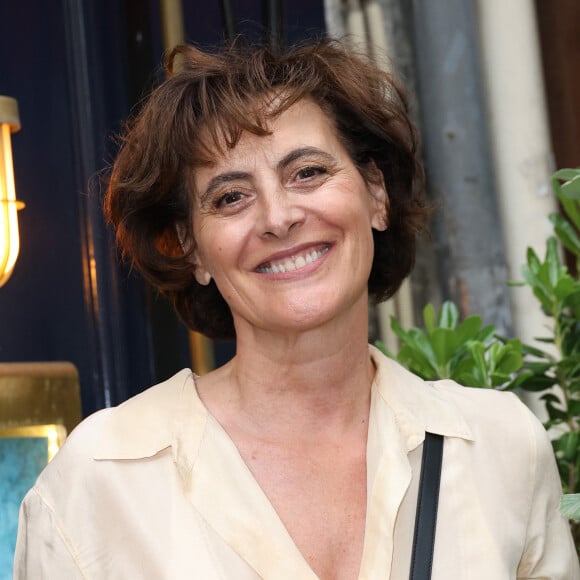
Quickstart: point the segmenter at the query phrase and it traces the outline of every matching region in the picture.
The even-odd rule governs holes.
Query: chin
[[[308,332],[340,320],[346,314],[350,311],[354,314],[356,309],[351,304],[345,305],[331,304],[331,298],[327,297],[323,297],[316,301],[311,301],[304,303],[298,305],[294,304],[278,317],[270,318],[273,327],[277,328],[281,333],[288,332]]]

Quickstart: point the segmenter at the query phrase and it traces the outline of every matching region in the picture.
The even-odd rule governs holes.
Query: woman
[[[171,297],[185,323],[209,336],[237,339],[234,360],[201,378],[186,370],[116,408],[102,411],[80,424],[23,502],[16,560],[16,578],[289,579],[401,579],[409,577],[423,443],[427,431],[445,438],[432,577],[439,580],[538,578],[570,580],[580,576],[566,521],[558,514],[559,481],[548,440],[542,427],[513,395],[459,387],[449,381],[427,384],[367,345],[369,296],[378,301],[392,295],[413,266],[416,236],[428,216],[420,195],[421,171],[416,158],[416,139],[402,94],[389,76],[336,41],[324,41],[276,56],[263,49],[230,48],[214,55],[181,46],[168,61],[169,79],[155,90],[129,129],[112,172],[105,208],[121,248],[151,283]],[[172,73],[174,56],[179,56],[180,69]]]

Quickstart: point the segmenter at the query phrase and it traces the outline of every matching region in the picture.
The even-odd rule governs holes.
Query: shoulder
[[[539,424],[539,433],[543,432],[543,428],[523,403],[512,393],[488,389],[462,386],[451,380],[425,381],[375,349],[371,349],[371,355],[377,368],[376,383],[384,399],[393,407],[395,414],[402,418],[401,423],[412,425],[419,431],[426,430],[443,435],[459,437],[471,441],[486,439],[493,441],[502,436],[514,437],[519,440],[537,436]]]
[[[36,484],[37,489],[49,488],[55,489],[61,479],[66,478],[69,484],[78,478],[89,478],[98,467],[99,460],[112,459],[138,459],[150,457],[171,445],[173,436],[175,417],[180,405],[180,395],[189,386],[194,391],[193,376],[190,370],[184,369],[166,381],[147,389],[116,407],[103,409],[86,418],[70,433],[61,449],[42,473]]]
[[[505,447],[516,450],[520,455],[529,457],[538,453],[545,455],[546,446],[550,455],[551,449],[545,430],[539,421],[519,398],[514,393],[483,388],[465,387],[451,380],[425,381],[383,354],[371,347],[371,355],[377,367],[377,380],[380,391],[402,419],[401,423],[410,424],[415,422],[417,427],[447,436],[454,436],[477,443],[474,449]]]
[[[456,407],[470,427],[474,437],[468,444],[454,449],[450,456],[467,466],[467,470],[462,472],[461,485],[469,487],[468,481],[474,482],[471,489],[477,492],[477,498],[471,497],[469,501],[478,505],[488,522],[495,521],[496,537],[505,546],[513,546],[512,556],[517,555],[518,578],[578,578],[578,565],[568,523],[559,510],[562,488],[549,435],[539,420],[515,394],[488,389],[463,387],[451,381],[432,382],[432,388]]]
[[[533,415],[519,397],[512,392],[500,391],[492,389],[463,386],[451,380],[441,380],[425,382],[442,397],[454,404],[470,424],[476,427],[481,422],[483,428],[487,422],[496,425],[500,422],[516,423],[519,428],[531,422],[533,423],[537,421]]]
[[[467,452],[471,460],[479,464],[475,469],[481,482],[492,478],[501,481],[505,494],[515,485],[513,492],[519,494],[528,506],[532,505],[538,483],[546,473],[554,474],[556,470],[554,454],[548,434],[540,421],[522,401],[513,393],[480,388],[464,387],[452,381],[438,381],[430,384],[442,396],[453,403],[469,426],[473,435],[473,444]],[[549,494],[552,509],[556,511],[560,492],[554,483]]]
[[[427,383],[441,396],[453,403],[470,426],[476,440],[481,436],[503,439],[506,444],[510,441],[518,440],[536,451],[537,445],[548,443],[548,436],[542,424],[517,395],[513,393],[491,389],[468,387],[462,386],[451,380],[441,380]]]

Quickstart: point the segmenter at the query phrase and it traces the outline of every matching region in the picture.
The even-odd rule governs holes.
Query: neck
[[[285,428],[293,432],[312,435],[313,431],[342,431],[367,420],[370,403],[370,387],[374,374],[374,369],[368,353],[368,306],[366,299],[345,314],[341,319],[334,319],[329,323],[305,332],[287,333],[272,333],[238,325],[238,347],[236,356],[225,368],[234,396],[230,399],[237,413],[249,419],[260,432],[274,428],[279,431]]]

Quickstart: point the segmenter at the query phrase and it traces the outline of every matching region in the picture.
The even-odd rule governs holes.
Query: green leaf
[[[580,254],[580,239],[575,229],[568,220],[559,214],[552,213],[549,217],[550,220],[554,226],[554,230],[561,243],[570,251],[578,257]]]
[[[531,371],[527,370],[523,370],[517,374],[512,383],[510,387],[515,389],[520,387],[525,381],[529,379],[532,375]]]
[[[538,348],[528,344],[522,344],[522,350],[525,355],[533,356],[539,358],[552,360],[552,355]]]
[[[580,401],[568,401],[568,414],[573,417],[580,417]]]
[[[578,200],[567,197],[560,187],[556,192],[558,198],[564,214],[571,222],[577,229],[580,229],[580,206]]]
[[[459,360],[452,370],[451,378],[460,384],[470,387],[482,387],[479,381],[474,377],[475,360],[471,357],[467,357]]]
[[[552,393],[548,393],[539,398],[547,402],[555,403],[559,405],[561,404],[561,401],[559,397]]]
[[[570,355],[564,358],[557,363],[557,367],[559,372],[564,372],[567,376],[571,376],[575,374],[580,368],[580,354],[576,354]]]
[[[567,197],[571,199],[580,199],[580,174],[576,171],[576,175],[564,183],[563,183],[561,187],[563,194]]]
[[[570,296],[575,293],[580,292],[580,287],[567,273],[563,273],[559,279],[554,287],[554,295],[558,301],[563,302]]]
[[[549,283],[552,288],[556,287],[560,277],[562,267],[558,251],[558,247],[556,237],[550,236],[547,241],[546,257],[545,262],[548,268],[548,277]]]
[[[564,306],[570,308],[576,320],[580,320],[580,288],[576,282],[574,285],[574,290],[569,292],[563,300]]]
[[[580,169],[564,169],[555,173],[552,177],[551,184],[561,204],[565,214],[576,228],[580,230],[580,207],[577,201],[578,197],[578,176],[580,176]],[[572,182],[572,185],[567,185],[567,183],[560,185],[559,179],[565,182]]]
[[[576,520],[580,520],[580,494],[566,494],[561,497],[560,506],[560,510],[562,514],[566,517],[570,519]]]
[[[551,179],[552,183],[558,183],[558,181],[569,181],[575,179],[580,173],[580,169],[576,168],[564,168],[556,171],[552,174]]]
[[[494,372],[493,371],[490,375],[491,382],[491,386],[495,388],[499,387],[511,381],[511,377],[509,374]]]
[[[482,325],[482,320],[480,316],[469,316],[456,328],[456,339],[459,344],[463,344],[471,340],[482,340],[477,337]],[[486,327],[493,329],[495,333],[495,327]]]
[[[494,342],[488,346],[487,351],[487,355],[488,363],[491,366],[495,367],[496,363],[501,358],[501,354],[503,347],[505,346],[498,342]]]
[[[437,324],[439,327],[453,329],[456,327],[459,316],[459,312],[456,305],[450,301],[445,301],[442,305],[438,317]]]
[[[496,365],[496,371],[499,373],[504,373],[508,375],[517,371],[522,367],[523,362],[523,358],[520,352],[511,348],[504,350],[504,351]]]
[[[428,338],[424,332],[420,328],[413,327],[409,329],[407,334],[411,343],[428,357],[431,361],[436,362],[433,352],[431,344]]]
[[[467,348],[475,361],[474,375],[480,386],[485,387],[490,385],[485,357],[485,348],[483,344],[478,342],[472,342],[467,345]]]
[[[403,346],[397,355],[397,360],[413,372],[425,380],[433,380],[438,378],[437,372],[432,367],[428,360],[419,351],[414,351],[407,346]]]
[[[537,274],[539,271],[541,266],[541,262],[536,252],[531,248],[527,248],[527,264],[530,270],[533,274]]]
[[[543,391],[552,388],[556,381],[550,377],[539,375],[541,376],[533,376],[529,377],[523,381],[520,386],[526,391],[537,392]]]
[[[458,343],[456,339],[456,335],[454,331],[448,328],[436,328],[432,333],[430,337],[430,342],[439,368],[447,367],[449,362],[457,353]],[[442,374],[447,374],[447,372],[443,372]]]
[[[391,319],[391,328],[403,345],[400,350],[397,356],[397,360],[427,380],[444,377],[439,377],[437,362],[428,339],[420,329],[413,327],[409,331],[405,331],[393,316]]]
[[[486,343],[492,339],[495,333],[495,326],[491,325],[488,325],[481,330],[475,337],[474,340],[484,343]]]
[[[564,422],[567,420],[567,415],[565,411],[561,408],[561,401],[554,395],[549,393],[540,397],[545,403],[549,418],[553,421],[556,420]]]
[[[550,362],[544,362],[526,361],[525,367],[536,374],[542,374],[551,369],[555,365]]]
[[[523,266],[521,271],[524,278],[527,283],[531,288],[534,294],[540,302],[543,308],[547,313],[551,313],[552,309],[552,302],[550,290],[543,279],[540,277],[541,271],[541,264],[534,261],[538,258],[530,248],[527,254],[535,256],[535,259],[528,260],[528,264]]]
[[[435,311],[433,305],[429,303],[425,307],[423,311],[423,317],[425,328],[428,333],[432,333],[435,327]]]
[[[391,329],[403,344],[409,344],[414,347],[414,343],[408,332],[403,329],[395,317],[391,317]]]
[[[576,432],[569,432],[562,435],[558,440],[558,448],[562,453],[562,457],[565,461],[569,462],[574,461],[578,453],[578,449],[580,440],[580,434]]]

